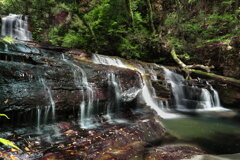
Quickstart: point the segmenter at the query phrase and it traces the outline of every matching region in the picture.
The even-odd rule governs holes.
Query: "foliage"
[[[10,141],[2,138],[0,138],[0,143],[1,143],[5,145],[10,146],[18,150],[20,150],[20,148],[19,148]]]
[[[11,44],[15,43],[14,42],[14,39],[11,37],[5,36],[7,37],[0,38],[0,42],[5,42]]]
[[[10,141],[2,138],[0,138],[0,143],[4,144],[5,145],[10,146],[17,149],[18,150],[20,150],[20,148],[19,148]],[[6,115],[4,114],[0,114],[0,117],[3,117],[1,116],[8,118],[6,119],[11,119]]]
[[[168,43],[175,46],[178,53],[180,51],[182,55],[189,55],[186,59],[191,58],[195,53],[188,51],[189,46],[199,46],[203,44],[218,41],[223,42],[239,34],[239,22],[240,14],[239,1],[235,0],[214,0],[210,1],[202,0],[184,0],[150,1],[153,9],[153,24],[156,29],[156,33],[152,34],[152,24],[150,24],[150,16],[149,7],[146,0],[86,0],[82,1],[56,0],[2,0],[0,7],[0,14],[16,13],[28,14],[30,18],[30,22],[33,34],[34,40],[48,42],[54,45],[69,47],[76,47],[83,48],[92,52],[99,52],[103,54],[109,54],[120,55],[129,58],[135,58],[147,60],[159,59],[162,55],[161,42]],[[61,23],[56,23],[56,17],[63,12],[68,13],[66,20]]]
[[[11,119],[5,114],[0,114],[0,117],[4,117],[8,119]]]
[[[168,43],[174,46],[179,54],[179,52],[183,55],[188,53],[188,59],[197,55],[197,53],[193,52],[191,54],[189,48],[192,48],[192,46],[196,46],[199,48],[206,44],[215,42],[224,43],[239,35],[239,16],[238,9],[239,11],[238,1],[234,0],[207,1],[199,0],[200,1],[192,0],[188,0],[188,2],[180,5],[176,2],[174,3],[180,7],[176,7],[171,10],[168,10],[164,25],[163,30],[168,33],[166,36]],[[175,6],[172,3],[171,6]]]
[[[30,23],[33,29],[33,38],[38,41],[47,41],[54,45],[69,47],[75,47],[84,48],[90,51],[97,51],[101,53],[111,53],[117,55],[121,55],[130,58],[140,58],[147,57],[146,55],[154,49],[158,45],[150,33],[150,29],[148,23],[148,21],[146,1],[142,0],[130,1],[132,3],[130,9],[133,13],[134,24],[130,24],[130,18],[128,13],[128,4],[123,0],[100,0],[102,1],[94,0],[79,1],[55,0],[45,0],[41,1],[37,0],[13,0],[9,1],[2,1],[2,5],[0,10],[4,15],[16,11],[16,6],[19,6],[17,13],[28,14],[30,17]],[[55,24],[56,15],[60,14],[62,12],[68,12],[67,21],[63,24]]]

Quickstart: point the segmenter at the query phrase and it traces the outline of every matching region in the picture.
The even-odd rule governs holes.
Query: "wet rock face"
[[[142,116],[137,116],[131,115],[135,118],[130,123],[126,124],[111,125],[107,124],[98,129],[86,130],[81,129],[76,124],[68,122],[62,122],[55,124],[54,129],[58,131],[56,139],[56,132],[50,133],[50,136],[46,132],[45,135],[31,134],[31,136],[26,136],[22,131],[18,132],[23,135],[5,137],[15,142],[25,152],[18,152],[15,150],[7,149],[3,150],[0,147],[0,159],[4,155],[6,159],[11,156],[18,158],[46,160],[50,159],[55,160],[71,160],[75,159],[102,160],[115,160],[132,159],[145,160],[145,153],[148,149],[148,144],[161,140],[165,134],[165,130],[157,118],[152,114]],[[52,139],[49,141],[48,135]]]
[[[220,95],[222,105],[228,107],[232,108],[236,108],[239,109],[240,107],[240,89],[234,86],[229,85],[225,84],[216,84],[216,87],[215,87],[219,93],[219,97]]]
[[[88,98],[88,95],[86,89],[82,90],[82,88],[76,85],[74,74],[75,67],[62,59],[61,53],[39,49],[20,44],[16,45],[9,45],[7,49],[11,51],[6,51],[6,48],[3,48],[0,55],[0,112],[4,112],[19,111],[24,112],[36,108],[37,106],[41,108],[50,105],[50,95],[46,88],[46,85],[49,89],[56,106],[56,111],[62,111],[70,109],[74,107],[78,108],[82,100],[83,95]],[[70,61],[81,68],[85,72],[88,82],[92,87],[94,94],[93,98],[94,104],[97,100],[101,103],[107,102],[108,98],[109,85],[107,76],[109,72],[113,72],[118,77],[121,88],[125,98],[121,101],[131,101],[138,95],[131,92],[136,92],[142,88],[142,81],[138,72],[130,70],[113,67],[94,64],[90,62],[72,60],[68,57]],[[78,78],[80,82],[83,77],[84,78],[82,73],[78,73],[79,77]],[[44,81],[44,85],[41,80],[42,78]]]
[[[92,144],[87,152],[87,159],[93,159],[91,160],[98,159],[132,159],[136,158],[141,159],[143,156],[144,146],[148,143],[155,142],[153,141],[161,140],[165,132],[165,130],[161,125],[161,124],[154,119],[153,119],[149,117],[139,120],[127,127],[122,127],[120,128],[118,127],[113,130],[111,128],[106,132],[98,136],[103,140],[97,140],[97,142]]]
[[[171,97],[171,86],[168,84],[167,83],[165,80],[159,80],[157,81],[152,81],[152,84],[155,89],[156,93],[157,96],[162,98],[163,99],[168,99],[168,101]]]
[[[56,130],[52,133],[43,135],[35,134],[25,135],[23,131],[17,131],[12,135],[8,131],[8,139],[16,143],[24,152],[19,152],[12,149],[4,149],[0,148],[0,158],[10,158],[10,157],[23,159],[54,160],[71,160],[75,159],[102,160],[178,160],[191,158],[197,155],[202,155],[205,153],[196,147],[187,145],[173,145],[157,146],[153,147],[154,142],[157,142],[163,139],[166,133],[164,128],[156,117],[151,112],[143,115],[132,115],[133,119],[132,123],[113,125],[106,124],[97,129],[87,130],[80,129],[76,124],[69,122],[59,122],[52,127]],[[19,132],[22,135],[14,135]]]

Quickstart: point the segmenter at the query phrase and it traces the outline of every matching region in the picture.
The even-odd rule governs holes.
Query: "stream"
[[[22,150],[18,150],[5,145],[0,145],[0,157],[6,160],[11,159],[65,160],[82,159],[96,160],[107,159],[125,160],[130,159],[153,159],[152,157],[166,154],[165,159],[190,158],[195,155],[201,155],[205,153],[217,155],[240,153],[240,113],[221,105],[221,101],[218,91],[206,80],[198,78],[187,80],[174,67],[166,66],[134,60],[130,60],[98,54],[92,54],[84,57],[82,53],[75,55],[70,52],[60,52],[45,49],[23,42],[31,39],[31,35],[27,28],[27,19],[19,15],[10,15],[3,19],[2,35],[9,35],[21,40],[13,43],[0,42],[0,112],[8,115],[12,119],[8,120],[1,117],[1,126],[0,136],[15,143]],[[15,24],[19,24],[16,32],[12,32]],[[12,28],[6,29],[9,24]],[[192,146],[183,146],[187,144]]]
[[[202,113],[185,117],[185,118],[174,119],[168,120],[163,120],[164,125],[168,130],[174,137],[166,143],[188,143],[193,144],[199,146],[204,150],[212,154],[232,154],[240,152],[240,139],[239,112],[238,114],[231,112],[214,112],[210,113]]]

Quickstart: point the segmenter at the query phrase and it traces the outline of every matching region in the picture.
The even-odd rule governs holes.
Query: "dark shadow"
[[[199,146],[208,153],[213,154],[229,154],[240,153],[240,135],[238,134],[231,134],[219,133],[215,133],[210,139],[200,138],[191,139],[190,141],[193,142]]]

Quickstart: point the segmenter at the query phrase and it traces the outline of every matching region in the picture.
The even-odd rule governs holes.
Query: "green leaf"
[[[0,138],[0,143],[1,143],[5,145],[10,146],[18,150],[20,150],[20,148],[19,148],[10,141],[2,138]]]
[[[5,114],[0,114],[0,118],[2,116],[8,118],[6,119],[11,119]]]
[[[6,36],[6,37],[3,38],[3,42],[4,41],[10,44],[14,44],[14,39],[11,37]]]

